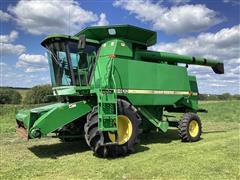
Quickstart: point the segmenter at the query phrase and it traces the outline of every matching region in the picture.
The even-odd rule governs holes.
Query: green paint
[[[56,87],[52,88],[54,95],[58,96],[67,95],[78,95],[77,88],[74,86],[62,86],[60,87]]]
[[[150,111],[143,107],[142,107],[138,108],[138,109],[147,120],[149,120],[152,124],[158,128],[163,132],[166,132],[169,126],[167,121],[162,121],[156,118]],[[161,111],[160,113],[162,113]]]
[[[173,112],[196,112],[198,108],[198,92],[196,76],[189,76],[186,67],[178,66],[179,63],[207,66],[211,67],[215,73],[221,74],[224,72],[223,63],[219,61],[197,57],[187,56],[164,52],[148,51],[147,47],[155,44],[157,39],[156,32],[129,25],[117,25],[113,26],[100,26],[87,28],[72,36],[58,34],[49,36],[43,40],[42,45],[49,50],[48,57],[53,88],[54,95],[63,97],[66,103],[60,103],[30,110],[19,111],[16,117],[18,121],[23,122],[24,127],[30,132],[30,137],[33,138],[39,135],[44,136],[85,115],[91,111],[91,107],[98,105],[98,128],[102,131],[117,131],[117,98],[124,98],[130,101],[130,103],[139,109],[139,114],[143,117],[146,128],[150,123],[164,132],[168,130],[168,122],[163,120],[163,113],[164,109]],[[86,38],[86,46],[82,49],[78,49],[79,36]],[[68,108],[71,103],[76,107]]]
[[[98,41],[103,42],[107,40],[108,39],[116,38],[120,39],[124,38],[129,40],[137,44],[143,44],[149,46],[153,45],[156,43],[156,39],[157,35],[156,32],[149,30],[141,28],[135,26],[127,25],[116,25],[112,26],[107,26],[93,27],[89,27],[81,31],[74,36],[78,36],[84,34],[87,38],[94,39]],[[116,33],[115,35],[113,34],[109,34],[109,29],[114,29]]]
[[[116,131],[117,129],[117,98],[116,94],[112,91],[105,91],[99,90],[97,94],[98,100],[98,114],[99,122],[98,126],[99,130],[104,131]]]
[[[22,109],[21,111],[20,109],[16,115],[16,119],[19,121],[23,122],[24,126],[24,127],[28,128],[29,127],[30,115],[30,110],[28,110]]]
[[[83,101],[79,101],[81,102],[69,103],[63,103],[52,105],[54,107],[50,109],[36,120],[30,130],[30,132],[37,129],[41,132],[41,136],[44,136],[53,131],[77,119],[91,111],[91,107],[85,102]],[[33,138],[32,134],[29,136]],[[43,107],[43,109],[45,108],[47,107]]]

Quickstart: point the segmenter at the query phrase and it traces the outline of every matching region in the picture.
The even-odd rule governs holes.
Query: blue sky
[[[41,40],[46,36],[53,33],[75,34],[83,28],[92,25],[125,24],[130,24],[157,31],[158,35],[158,43],[150,48],[152,50],[173,52],[181,54],[201,56],[219,59],[223,61],[225,65],[225,75],[216,75],[209,67],[191,66],[188,68],[189,74],[193,74],[197,76],[200,93],[218,94],[228,92],[234,94],[240,94],[240,82],[239,78],[240,74],[240,27],[239,23],[240,19],[240,1],[236,0],[211,0],[207,1],[175,0],[170,0],[166,1],[156,0],[90,0],[81,1],[71,0],[59,1],[61,0],[23,1],[4,0],[0,2],[0,20],[1,24],[0,39],[1,60],[0,65],[0,75],[1,73],[0,86],[7,86],[30,87],[36,85],[50,83],[48,67],[45,51],[40,45]]]

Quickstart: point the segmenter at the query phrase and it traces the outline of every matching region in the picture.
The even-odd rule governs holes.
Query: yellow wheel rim
[[[191,136],[192,137],[196,137],[198,134],[199,130],[199,126],[197,121],[196,120],[192,120],[191,122],[190,120],[189,127],[189,133]]]
[[[131,138],[132,134],[132,124],[128,117],[123,115],[119,115],[118,118],[118,131],[117,129],[118,137],[118,143],[121,145],[125,143]],[[114,142],[115,142],[115,138],[116,138],[114,133],[108,132],[108,135],[111,141]]]

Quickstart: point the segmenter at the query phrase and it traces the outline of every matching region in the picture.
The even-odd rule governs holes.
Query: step
[[[103,100],[105,101],[101,101],[101,103],[106,104],[116,104],[118,102],[114,101],[107,101]]]
[[[100,145],[102,146],[109,146],[118,145],[118,143],[116,142],[107,142],[109,143],[104,143]]]
[[[109,119],[109,117],[112,118],[116,118],[116,115],[114,114],[106,114],[102,115],[102,118],[108,117]]]

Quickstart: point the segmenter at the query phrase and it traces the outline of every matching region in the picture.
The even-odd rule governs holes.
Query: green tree
[[[231,95],[228,93],[224,93],[220,95],[217,97],[221,100],[230,100],[231,99]]]
[[[199,94],[199,100],[207,100],[208,98],[209,97],[205,94]]]
[[[0,88],[0,104],[20,104],[22,99],[22,97],[20,93],[16,90],[8,88]]]
[[[24,102],[28,104],[35,104],[46,103],[56,101],[56,99],[53,95],[52,91],[52,87],[49,85],[41,85],[39,86],[34,86],[26,95]]]
[[[233,99],[240,100],[240,94],[235,94],[234,96],[233,94]]]

